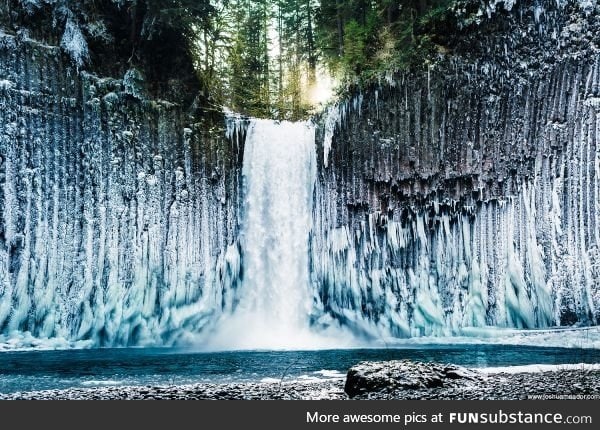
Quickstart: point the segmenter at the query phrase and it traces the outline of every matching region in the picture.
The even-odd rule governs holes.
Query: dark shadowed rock
[[[389,391],[401,389],[407,389],[411,390],[458,386],[468,381],[473,381],[483,378],[480,374],[474,371],[454,365],[445,365],[434,363],[424,363],[407,360],[399,361],[375,362],[363,362],[351,367],[348,371],[344,390],[351,397],[368,392]]]

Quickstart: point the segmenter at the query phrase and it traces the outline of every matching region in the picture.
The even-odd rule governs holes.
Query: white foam
[[[331,370],[323,369],[315,372],[313,373],[318,374],[326,378],[333,379],[343,378],[347,375],[337,370]]]
[[[281,378],[279,378],[265,377],[260,380],[261,383],[277,383],[281,382]]]
[[[86,386],[114,386],[123,385],[124,381],[112,380],[87,380],[89,381],[85,381],[81,382],[81,385]]]
[[[337,370],[331,370],[321,369],[323,370],[316,371],[309,374],[305,374],[300,376],[296,378],[297,381],[306,383],[330,381],[330,382],[344,380],[346,376],[346,374]]]

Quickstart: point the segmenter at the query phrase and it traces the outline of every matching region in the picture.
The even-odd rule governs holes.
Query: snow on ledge
[[[558,365],[542,364],[523,365],[515,366],[494,367],[478,368],[472,368],[472,369],[485,374],[490,374],[505,373],[509,374],[524,373],[532,373],[551,372],[571,370],[579,370],[583,371],[600,370],[600,364],[596,363],[592,364],[584,363],[579,363],[577,364],[556,364]]]
[[[93,342],[84,340],[80,341],[71,341],[62,337],[46,338],[39,338],[35,337],[29,332],[14,332],[8,335],[0,335],[0,352],[13,351],[47,350],[87,349],[93,347]]]
[[[397,345],[401,346],[412,345],[468,345],[475,344],[531,346],[562,348],[600,349],[600,326],[593,326],[589,327],[573,327],[523,330],[493,327],[472,327],[460,329],[455,336],[428,336],[403,339],[385,339],[386,345],[391,346]]]

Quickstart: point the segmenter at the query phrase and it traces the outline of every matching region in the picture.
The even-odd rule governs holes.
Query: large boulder
[[[351,397],[370,392],[387,391],[402,389],[426,389],[430,388],[459,386],[468,381],[479,380],[483,377],[479,373],[459,366],[433,363],[425,363],[406,360],[395,360],[382,362],[363,362],[351,367],[348,371],[345,386],[345,392]]]

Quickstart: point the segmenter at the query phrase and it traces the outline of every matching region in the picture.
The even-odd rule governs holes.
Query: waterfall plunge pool
[[[193,352],[188,350],[163,348],[131,348],[12,351],[0,353],[0,393],[57,389],[102,387],[111,386],[178,385],[200,383],[265,382],[284,379],[289,380],[313,381],[344,378],[347,368],[361,361],[375,360],[407,359],[457,364],[468,367],[482,368],[533,365],[559,365],[600,362],[598,349],[540,347],[520,345],[478,345],[433,344],[390,348],[304,351],[255,351]]]

